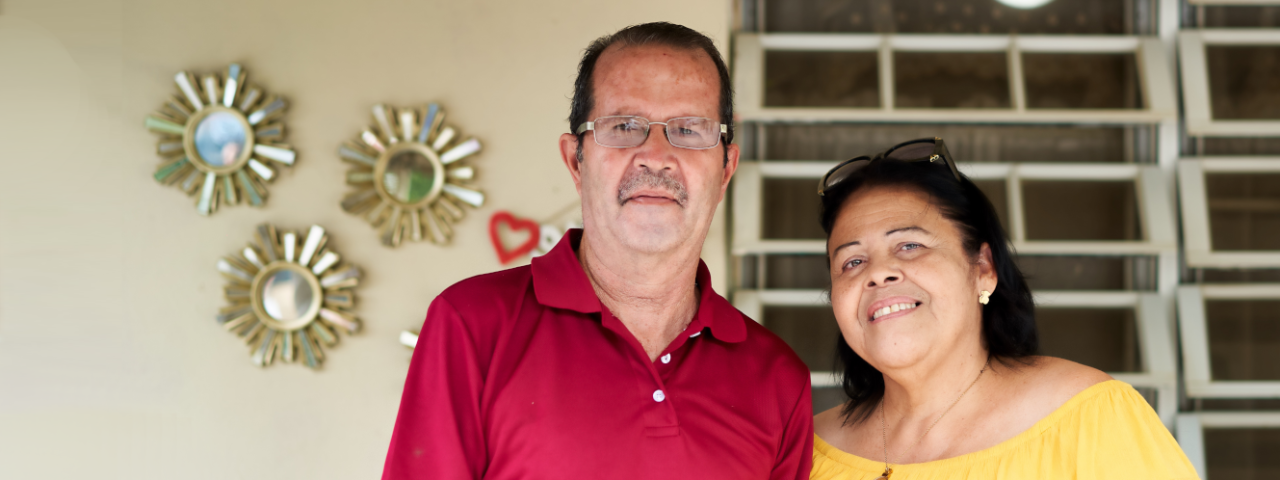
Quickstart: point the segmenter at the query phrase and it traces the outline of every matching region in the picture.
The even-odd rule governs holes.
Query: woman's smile
[[[868,309],[866,313],[870,323],[879,323],[883,321],[907,315],[913,313],[916,307],[922,305],[922,302],[910,297],[902,296],[894,296],[874,302]]]

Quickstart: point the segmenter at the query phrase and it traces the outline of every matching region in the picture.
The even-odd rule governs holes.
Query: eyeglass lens
[[[933,153],[935,146],[935,142],[920,142],[906,145],[890,151],[885,158],[900,160],[914,160],[928,157]]]
[[[840,167],[827,175],[819,191],[823,191],[834,186],[847,178],[870,163],[870,157],[863,157],[853,160]]]
[[[595,141],[604,146],[626,148],[644,144],[652,125],[663,125],[663,122],[651,122],[644,118],[633,116],[613,116],[600,118],[594,121]],[[673,146],[696,149],[704,149],[716,146],[719,142],[719,124],[714,120],[703,117],[681,117],[668,120],[665,124],[665,131],[668,140]]]
[[[930,158],[937,147],[937,140],[923,140],[906,144],[885,152],[881,158],[911,162]],[[872,162],[872,157],[859,157],[835,168],[825,176],[819,188],[819,194],[841,182]],[[944,161],[951,169],[957,180],[961,179],[959,174],[951,163]]]

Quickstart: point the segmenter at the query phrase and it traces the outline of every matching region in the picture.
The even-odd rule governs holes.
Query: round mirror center
[[[239,160],[246,147],[247,132],[240,118],[231,112],[219,111],[210,114],[201,119],[195,130],[194,143],[201,161],[210,166],[215,168],[233,165]]]
[[[415,204],[431,193],[436,179],[436,171],[430,159],[415,150],[406,150],[395,154],[389,159],[383,176],[382,182],[387,194],[398,201],[408,204]]]
[[[277,321],[287,322],[298,320],[308,313],[315,294],[306,278],[298,272],[290,270],[280,270],[271,274],[262,285],[262,296],[263,308],[267,314]]]

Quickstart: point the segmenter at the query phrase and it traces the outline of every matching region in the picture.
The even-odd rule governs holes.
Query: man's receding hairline
[[[728,68],[714,40],[702,33],[684,26],[667,22],[651,22],[627,27],[614,33],[597,38],[584,51],[574,83],[574,91],[570,106],[569,119],[570,129],[579,139],[578,148],[582,147],[584,132],[577,133],[593,116],[598,114],[596,92],[599,84],[595,78],[600,57],[610,50],[622,51],[626,48],[637,46],[669,47],[665,52],[672,52],[668,56],[680,58],[674,53],[681,50],[702,51],[710,59],[718,80],[718,103],[715,117],[728,128],[723,134],[724,142],[724,164],[728,163],[729,146],[735,136],[732,79]],[[685,58],[693,60],[693,72],[683,76],[702,77],[696,70],[699,56],[695,54]]]
[[[620,40],[609,45],[603,49],[592,66],[591,84],[589,87],[592,92],[592,100],[588,114],[597,109],[599,102],[596,93],[599,92],[598,86],[601,77],[597,74],[603,60],[609,52],[616,49],[620,50],[631,47],[666,47],[676,51],[689,52],[701,65],[701,60],[708,61],[712,74],[715,78],[717,97],[721,94],[719,87],[719,73],[715,60],[708,52],[697,46],[690,47],[670,44],[666,42],[657,40],[645,43],[624,42]],[[715,110],[718,118],[721,99],[717,98]]]
[[[660,39],[656,39],[641,43],[629,41],[626,39],[618,39],[600,51],[599,59],[612,50],[620,50],[628,48],[632,48],[653,47],[651,48],[665,47],[677,51],[691,52],[696,54],[701,53],[708,60],[712,62],[715,69],[714,61],[709,54],[702,47],[694,45],[682,45],[676,44]]]
[[[715,77],[715,83],[719,91],[719,74],[717,66],[714,59],[710,54],[701,48],[695,46],[691,47],[679,45],[675,45],[660,41],[655,41],[641,44],[629,43],[621,41],[611,44],[601,51],[593,66],[591,87],[594,93],[596,89],[595,80],[602,61],[611,51],[629,48],[642,48],[647,47],[654,48],[665,47],[674,51],[690,53],[701,64],[703,59],[707,62],[714,77]]]

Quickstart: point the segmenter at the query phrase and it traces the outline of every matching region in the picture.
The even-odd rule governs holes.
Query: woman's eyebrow
[[[917,226],[910,226],[906,227],[898,228],[890,230],[885,233],[885,236],[889,236],[898,233],[909,231],[918,231],[927,234],[931,233],[929,231],[921,227]]]
[[[835,255],[843,248],[851,246],[860,245],[860,241],[856,240],[849,242],[845,243],[838,246],[832,251],[831,255]]]
[[[898,228],[886,232],[885,236],[889,236],[893,234],[909,231],[918,231],[927,234],[931,234],[928,230],[918,226],[910,226],[906,227]],[[838,246],[832,251],[832,255],[836,254],[843,248],[851,246],[860,245],[860,241],[857,240],[845,243]]]

